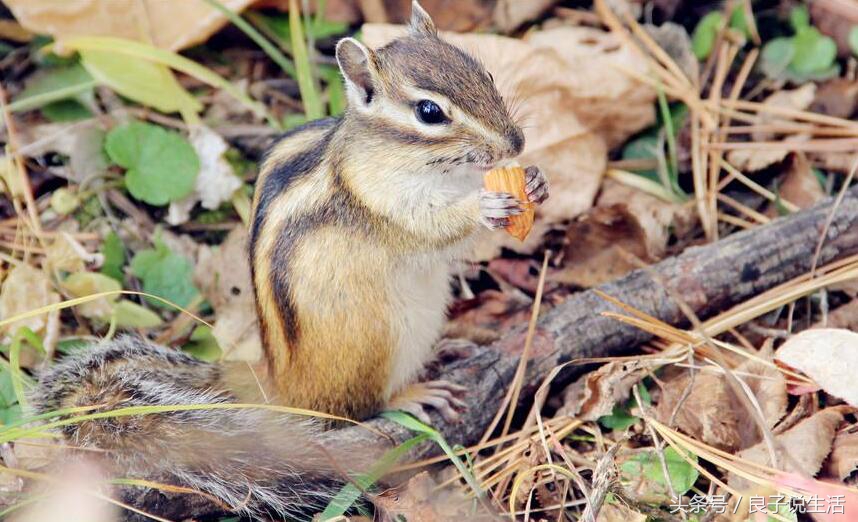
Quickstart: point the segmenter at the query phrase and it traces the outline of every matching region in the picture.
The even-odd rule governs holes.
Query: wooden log
[[[833,206],[833,201],[829,199],[811,209],[778,219],[767,225],[734,234],[715,243],[689,248],[680,255],[652,265],[661,282],[655,281],[647,271],[639,270],[613,282],[599,286],[599,290],[665,322],[676,325],[685,323],[685,318],[678,305],[662,287],[662,281],[702,318],[721,312],[764,291],[809,272],[817,244]],[[539,318],[521,397],[526,402],[548,373],[558,365],[580,358],[614,356],[628,353],[652,337],[639,330],[602,316],[602,312],[616,309],[591,290],[574,294]],[[443,377],[467,387],[466,401],[470,408],[459,423],[447,423],[438,415],[432,415],[434,425],[451,444],[470,445],[478,441],[492,421],[513,378],[524,343],[527,325],[518,325],[491,346],[479,348],[469,357],[448,364],[442,368]],[[858,187],[849,190],[834,215],[818,260],[820,265],[858,253],[858,191]],[[384,437],[358,426],[332,431],[325,435],[339,447],[350,445],[357,452],[379,454],[414,436],[398,424],[379,418],[367,422],[371,427],[383,433]],[[129,499],[134,505],[178,519],[209,513],[202,498],[185,496],[171,500],[173,495],[151,492]],[[410,459],[421,459],[439,454],[439,447],[426,442],[411,452]],[[557,384],[569,382],[575,373],[569,372],[554,379]]]

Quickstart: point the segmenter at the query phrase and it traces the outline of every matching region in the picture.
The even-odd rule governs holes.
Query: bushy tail
[[[115,476],[150,480],[194,489],[213,497],[237,514],[255,517],[267,514],[302,520],[323,509],[335,491],[340,474],[333,462],[336,457],[318,445],[319,426],[305,417],[273,413],[264,409],[204,409],[90,419],[63,427],[62,431],[68,445],[76,448],[106,450],[106,464]],[[155,345],[135,337],[122,337],[70,355],[42,374],[32,401],[39,413],[80,406],[98,406],[95,413],[131,407],[186,405],[220,405],[245,401],[233,373],[220,366],[199,361],[179,352]],[[133,504],[143,498],[138,488],[123,490],[123,499]],[[158,506],[135,506],[152,510]]]

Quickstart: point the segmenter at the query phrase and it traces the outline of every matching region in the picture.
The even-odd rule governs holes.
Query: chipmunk
[[[483,174],[494,166],[521,153],[525,140],[488,73],[476,59],[439,38],[432,19],[414,0],[409,33],[374,51],[352,38],[344,38],[336,45],[336,57],[346,86],[348,105],[343,117],[314,121],[285,134],[265,157],[256,186],[249,244],[252,274],[268,372],[277,403],[360,420],[386,409],[402,409],[422,416],[427,405],[452,418],[463,403],[456,397],[463,389],[442,381],[413,384],[441,333],[450,296],[450,267],[480,228],[498,229],[523,208],[511,194],[480,190]],[[271,423],[263,411],[214,409],[86,421],[62,429],[73,445],[109,449],[126,461],[121,468],[157,475],[212,495],[239,512],[255,514],[261,509],[294,516],[294,505],[317,506],[325,493],[300,491],[307,468],[323,474],[319,455],[307,455],[306,437],[313,437],[313,428],[295,427],[279,443],[253,434],[260,423]],[[226,403],[238,401],[224,369],[145,342],[126,338],[68,357],[41,376],[36,401],[40,412],[92,404],[114,406]],[[168,461],[180,451],[174,440],[202,435],[214,449],[238,432],[256,447],[229,453],[225,463],[212,456]],[[548,197],[547,181],[538,168],[528,167],[526,192],[531,203],[540,203]],[[254,468],[265,461],[265,473]],[[275,458],[260,457],[271,450]]]

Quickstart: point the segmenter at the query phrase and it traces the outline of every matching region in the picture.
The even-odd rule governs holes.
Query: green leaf
[[[697,25],[694,30],[692,36],[692,49],[696,57],[700,60],[706,59],[711,53],[719,31],[723,25],[724,21],[723,15],[718,11],[713,11],[704,16]]]
[[[105,150],[112,161],[127,169],[125,176],[126,187],[135,198],[153,205],[163,205],[187,196],[193,189],[200,165],[197,155],[192,146],[179,134],[148,123],[132,122],[112,129],[108,134],[105,141]]]
[[[631,414],[631,409],[636,406],[636,400],[633,395],[622,405],[618,404],[613,407],[611,415],[602,416],[597,420],[607,429],[623,431],[636,423],[640,418]],[[638,391],[645,405],[650,405],[652,400],[647,388],[642,382],[637,385]]]
[[[657,129],[653,129],[641,135],[629,141],[623,148],[622,153],[622,159],[657,159],[664,153],[659,148],[659,142],[657,134]],[[661,183],[657,171],[653,169],[635,171],[636,173],[659,184]]]
[[[744,8],[741,4],[734,7],[731,13],[729,24],[731,28],[742,33],[747,38],[751,38],[751,33]]]
[[[92,112],[80,103],[74,100],[63,100],[50,103],[42,107],[42,114],[48,119],[54,122],[71,122],[83,120],[92,117]]]
[[[138,304],[128,300],[124,299],[119,301],[114,305],[113,312],[113,320],[116,326],[120,328],[152,328],[161,325],[163,322],[160,316],[154,312]]]
[[[122,283],[124,279],[123,267],[125,262],[126,252],[124,245],[119,237],[115,232],[111,231],[106,237],[102,246],[102,255],[105,257],[100,272]]]
[[[643,479],[657,489],[654,493],[659,495],[668,493],[667,483],[664,475],[660,455],[654,450],[639,453],[630,459],[622,463],[621,470],[624,479]],[[663,453],[672,487],[677,495],[683,495],[692,488],[699,475],[698,471],[670,446]],[[697,463],[697,455],[689,454],[690,459]]]
[[[193,268],[190,262],[185,258],[172,252],[161,242],[156,239],[156,248],[138,252],[131,262],[131,271],[142,280],[144,292],[160,297],[181,307],[186,307],[200,295],[192,280]],[[169,305],[154,299],[146,298],[151,305],[162,308],[171,309]]]
[[[796,53],[796,49],[792,38],[784,37],[780,37],[771,40],[764,45],[761,57],[761,69],[768,78],[775,79],[780,78],[788,68]]]
[[[184,73],[202,82],[226,92],[256,114],[266,118],[270,123],[274,121],[263,104],[254,101],[228,81],[209,69],[179,54],[139,42],[120,38],[108,37],[82,36],[63,40],[62,46],[64,50],[77,51],[82,54],[90,51],[115,53],[119,56],[119,60],[127,59],[130,63],[148,62],[168,67]],[[191,115],[182,115],[189,119]]]
[[[84,67],[77,63],[69,66],[45,68],[37,72],[29,79],[25,88],[13,101],[10,105],[10,110],[15,111],[31,110],[38,108],[44,108],[62,101],[76,105],[79,111],[85,111],[88,117],[92,114],[84,107],[94,105],[94,93],[93,89],[96,84],[95,80]],[[60,104],[47,111],[54,111],[55,116],[62,110]]]
[[[202,104],[197,100],[180,85],[169,68],[161,64],[119,53],[114,50],[88,49],[80,51],[82,63],[93,77],[127,98],[165,113],[179,112],[185,115],[194,114],[202,110]]]
[[[602,416],[597,420],[606,428],[612,430],[623,431],[635,424],[640,419],[636,416],[632,415],[628,409],[615,404],[613,408],[611,415]]]
[[[854,55],[858,56],[858,25],[852,27],[848,35],[848,43],[851,51]]]
[[[792,9],[789,16],[790,24],[795,32],[797,33],[805,29],[810,27],[810,16],[806,5],[801,4]]]
[[[799,31],[794,38],[795,53],[789,65],[790,70],[799,75],[810,74],[830,69],[836,59],[837,47],[833,39],[823,35],[815,28],[809,27]]]
[[[60,215],[68,215],[78,208],[80,204],[80,200],[76,194],[72,192],[67,188],[62,187],[51,193],[50,204],[53,211]]]
[[[182,347],[183,351],[202,361],[211,362],[219,361],[222,356],[222,351],[216,339],[213,335],[211,327],[204,325],[200,325],[195,328],[190,337],[190,342]]]

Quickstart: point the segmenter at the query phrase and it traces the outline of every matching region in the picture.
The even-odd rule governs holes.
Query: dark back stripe
[[[281,143],[297,133],[308,130],[320,128],[330,128],[326,134],[322,135],[317,143],[310,145],[308,149],[296,154],[281,164],[275,166],[265,179],[262,186],[255,189],[259,192],[251,227],[250,240],[251,267],[259,232],[260,234],[270,204],[295,181],[313,171],[321,161],[334,130],[340,123],[340,118],[327,118],[313,121],[291,130],[283,135],[269,150],[262,164],[266,163],[271,152]]]

